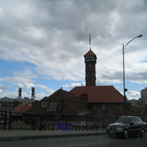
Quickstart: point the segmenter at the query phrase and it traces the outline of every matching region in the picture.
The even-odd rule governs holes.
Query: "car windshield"
[[[117,121],[117,123],[127,123],[127,124],[131,123],[131,118],[129,117],[120,117]]]

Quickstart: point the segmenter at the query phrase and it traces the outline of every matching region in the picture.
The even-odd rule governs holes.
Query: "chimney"
[[[18,91],[18,98],[21,99],[22,97],[22,88],[19,88]]]
[[[35,97],[35,89],[36,88],[32,87],[31,95],[31,99],[33,99],[34,101]]]

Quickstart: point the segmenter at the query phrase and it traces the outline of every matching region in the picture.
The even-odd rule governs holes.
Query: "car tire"
[[[127,129],[124,133],[124,136],[125,140],[128,140],[129,136]]]
[[[108,133],[109,137],[113,137],[113,136],[110,132],[109,135]]]
[[[140,137],[143,138],[144,138],[145,134],[145,132],[143,128],[140,133]]]

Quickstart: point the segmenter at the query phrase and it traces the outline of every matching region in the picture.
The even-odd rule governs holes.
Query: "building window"
[[[106,108],[105,104],[102,105],[102,110],[105,110]]]
[[[42,108],[47,108],[47,101],[42,101]]]
[[[58,101],[58,108],[59,110],[63,110],[64,108],[64,102],[65,101],[62,100]]]
[[[103,112],[104,111],[108,109],[106,104],[103,104],[102,107]]]
[[[93,110],[96,110],[96,105],[94,105],[93,108]]]
[[[80,105],[78,101],[77,104],[77,108],[80,109]]]
[[[58,104],[58,102],[50,102],[49,107],[48,105],[47,111],[51,112],[55,112],[57,108]]]
[[[116,106],[116,110],[121,110],[122,109],[121,106]]]

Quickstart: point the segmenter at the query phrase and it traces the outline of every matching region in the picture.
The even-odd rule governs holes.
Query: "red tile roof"
[[[15,107],[13,111],[13,112],[17,112],[13,114],[18,115],[16,114],[21,115],[18,113],[23,113],[30,109],[32,106],[30,105],[25,105],[21,106],[23,105],[19,105]]]
[[[45,101],[50,100],[50,101],[63,100],[77,101],[79,101],[79,99],[73,94],[62,89],[57,90],[56,92],[49,96],[42,99],[42,101],[45,100]]]
[[[46,113],[46,109],[42,108],[42,106],[41,101],[40,101],[36,103],[26,112],[31,113],[38,114],[36,113],[41,114],[39,113],[45,114]]]
[[[77,115],[88,114],[91,112],[87,109],[81,109],[81,110],[76,107],[70,100],[69,103],[67,106],[68,107],[65,107],[64,111],[64,115]]]
[[[112,86],[87,86],[83,87],[76,87],[70,91],[71,93],[76,95],[78,98],[81,94],[86,93],[88,94],[88,102],[91,103],[123,103],[123,95],[119,92]]]
[[[95,57],[95,53],[90,49],[84,56],[93,56],[94,55]]]

